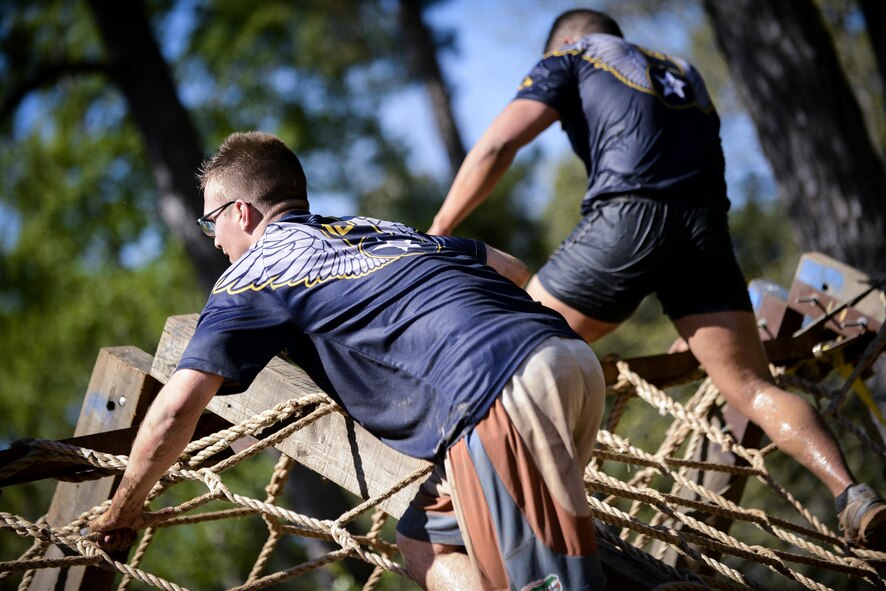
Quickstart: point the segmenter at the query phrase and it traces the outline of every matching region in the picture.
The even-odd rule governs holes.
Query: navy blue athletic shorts
[[[540,282],[550,294],[586,315],[603,322],[620,323],[629,318],[647,295],[655,292],[667,316],[674,320],[693,314],[723,311],[752,311],[745,279],[736,261],[728,229],[727,210],[720,204],[658,200],[642,196],[625,195],[598,201],[537,274]]]

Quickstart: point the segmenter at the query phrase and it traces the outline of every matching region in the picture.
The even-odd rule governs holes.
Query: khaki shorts
[[[564,589],[603,589],[604,581],[598,558],[594,530],[583,482],[583,472],[592,452],[603,409],[605,389],[601,366],[588,345],[580,340],[555,337],[542,342],[519,367],[487,415],[448,450],[444,464],[424,484],[397,526],[400,533],[410,538],[444,544],[465,546],[487,587],[521,589],[544,581],[558,581]]]

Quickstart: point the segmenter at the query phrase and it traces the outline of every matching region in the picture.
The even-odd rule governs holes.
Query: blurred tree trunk
[[[204,156],[200,140],[188,113],[179,100],[174,82],[151,29],[143,1],[88,0],[111,63],[111,76],[125,97],[132,117],[142,135],[159,193],[159,209],[161,217],[174,236],[183,242],[196,270],[201,285],[208,291],[228,265],[210,240],[203,236],[193,221],[202,214],[202,201],[195,176]]]
[[[399,20],[404,39],[404,45],[411,76],[423,82],[431,100],[433,114],[440,138],[444,145],[449,160],[451,175],[455,175],[466,155],[465,148],[452,110],[449,90],[441,70],[437,56],[437,47],[431,31],[423,20],[421,0],[399,0]]]
[[[833,44],[816,6],[809,0],[734,0],[727,2],[704,0],[705,8],[740,95],[754,121],[763,150],[773,169],[780,195],[803,250],[819,250],[873,275],[883,275],[886,251],[886,172],[869,137],[860,109],[838,61]]]
[[[860,6],[866,22],[866,26],[873,52],[876,58],[882,84],[886,86],[886,3],[882,0],[860,0]]]
[[[195,175],[204,157],[200,141],[189,114],[179,100],[174,82],[151,29],[146,10],[142,0],[88,0],[112,63],[112,76],[126,98],[131,116],[142,134],[160,193],[160,210],[162,218],[174,235],[184,242],[204,288],[209,291],[228,264],[214,247],[213,241],[203,236],[193,221],[202,214],[202,201]],[[323,495],[311,494],[325,482],[322,476],[302,468],[289,500],[297,499],[299,509],[310,515],[341,515],[350,505],[341,489],[327,486]],[[368,578],[372,567],[361,562],[348,561],[345,566],[358,580]],[[317,573],[318,584],[331,585],[332,581],[328,572]],[[308,541],[309,553],[315,558],[319,551],[314,542]]]

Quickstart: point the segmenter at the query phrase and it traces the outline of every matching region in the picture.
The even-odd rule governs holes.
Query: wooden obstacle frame
[[[762,439],[759,429],[734,415],[729,420],[728,436],[710,420],[710,408],[720,405],[711,384],[704,382],[694,400],[682,405],[662,390],[675,384],[703,377],[703,371],[689,352],[602,362],[608,388],[615,400],[598,442],[598,452],[586,471],[591,511],[597,519],[601,556],[611,582],[620,589],[742,589],[763,588],[718,560],[724,553],[760,563],[804,587],[827,590],[786,565],[791,562],[825,564],[873,589],[886,587],[877,569],[886,565],[886,555],[844,547],[835,534],[810,515],[811,528],[741,510],[739,504],[748,478],[769,478],[762,463],[771,449],[757,450]],[[59,442],[24,441],[0,453],[0,487],[47,478],[60,479],[46,516],[34,525],[4,513],[0,526],[36,540],[34,549],[18,560],[46,566],[27,568],[19,589],[111,590],[119,572],[161,589],[180,589],[177,585],[126,567],[127,556],[102,554],[82,530],[89,517],[100,514],[114,490],[139,423],[154,396],[173,373],[194,330],[197,315],[169,317],[154,356],[129,346],[101,349],[84,400],[73,438]],[[203,472],[182,462],[178,475],[167,479],[165,486],[180,478],[204,479],[212,490],[217,480],[211,467],[243,453],[244,443],[274,445],[284,461],[296,461],[366,501],[365,505],[396,519],[402,514],[431,465],[391,450],[338,410],[297,366],[275,357],[245,393],[213,397],[198,425],[195,442],[220,432],[242,430],[208,446],[212,451],[194,451],[209,467]],[[819,253],[804,254],[790,291],[764,282],[752,282],[750,288],[766,352],[774,367],[798,367],[818,377],[841,370],[844,380],[838,391],[816,392],[827,397],[827,414],[836,418],[847,397],[858,395],[871,414],[867,429],[852,426],[881,463],[884,459],[882,410],[861,382],[884,347],[884,293],[859,272]],[[652,454],[635,448],[613,430],[627,400],[637,396],[681,424],[671,432],[695,430],[699,441],[713,445],[730,458],[727,470],[693,457],[672,455],[682,443],[675,441]],[[380,569],[408,576],[392,559],[393,546],[367,534],[357,543],[344,527],[353,516],[321,523],[297,517],[266,502],[235,499],[270,523],[295,523],[306,532],[314,526],[343,545],[338,555],[356,555]],[[806,554],[744,547],[727,534],[735,519],[754,521],[799,546]],[[629,483],[615,482],[600,469],[604,461],[635,461],[639,471]],[[622,511],[609,501],[616,496],[660,510],[649,523],[637,518],[638,510]],[[648,486],[654,475],[669,475],[677,484],[665,495]],[[282,581],[254,573],[241,589],[261,588]],[[10,561],[0,563],[0,583],[22,569]],[[688,471],[704,472],[707,481],[697,490]],[[673,552],[656,557],[650,542],[657,540]],[[219,483],[212,494],[219,498],[235,496]],[[789,373],[781,373],[783,383],[798,383]],[[817,546],[810,549],[798,538],[812,538]],[[688,509],[706,515],[699,522]],[[707,497],[707,490],[722,491]]]

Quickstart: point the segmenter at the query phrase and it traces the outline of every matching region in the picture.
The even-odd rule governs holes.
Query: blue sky
[[[426,11],[425,18],[431,29],[453,31],[456,40],[455,49],[440,54],[441,67],[451,90],[454,111],[466,148],[470,148],[497,114],[513,96],[519,83],[538,59],[550,25],[559,13],[577,6],[575,2],[562,0],[442,0]],[[430,112],[429,100],[422,86],[414,86],[389,100],[381,118],[388,131],[398,136],[413,151],[410,164],[415,171],[427,172],[440,179],[448,178],[448,163]],[[672,10],[656,18],[621,19],[620,25],[628,39],[639,44],[689,59],[692,31],[704,16],[698,2],[677,2]],[[752,172],[761,178],[771,197],[775,196],[771,170],[760,149],[752,123],[746,113],[726,114],[721,111],[723,145],[727,163],[727,181],[734,204],[743,202],[737,182]],[[558,125],[554,125],[540,136],[533,145],[542,151],[535,177],[540,202],[532,206],[543,206],[558,163],[571,155],[568,144]],[[163,32],[164,51],[174,56],[182,50],[191,26],[190,16],[193,0],[181,1]],[[315,193],[313,200],[318,210],[331,215],[347,215],[355,212],[351,197]],[[604,2],[590,0],[580,6],[605,10]],[[187,93],[187,85],[179,87],[181,92]]]
[[[456,35],[456,50],[441,54],[441,65],[452,90],[453,108],[467,148],[479,138],[485,128],[513,96],[520,81],[539,58],[551,22],[562,12],[576,6],[574,2],[558,0],[448,0],[433,7],[426,13],[426,20],[433,29],[452,29]],[[388,129],[400,136],[413,150],[412,166],[445,179],[448,165],[431,118],[428,99],[421,88],[416,87],[401,94],[389,103],[384,119]],[[737,187],[739,179],[753,171],[769,185],[773,184],[771,170],[761,152],[752,123],[745,113],[723,117],[722,139],[727,162],[727,180],[734,203],[742,202]],[[704,16],[698,8],[689,8],[664,20],[639,19],[621,22],[626,38],[639,44],[684,57],[689,58],[692,28]],[[540,187],[550,187],[556,163],[571,154],[568,144],[558,125],[553,125],[536,141],[543,153],[536,179]],[[588,7],[599,8],[600,3],[591,2]]]
[[[456,37],[455,49],[440,54],[441,65],[451,89],[454,112],[467,148],[473,145],[486,127],[513,96],[519,83],[538,59],[550,25],[556,15],[577,5],[565,0],[444,0],[427,10],[425,18],[434,30],[451,30]],[[427,172],[441,179],[448,177],[448,163],[431,117],[428,98],[422,87],[414,86],[389,100],[382,119],[387,129],[402,139],[412,150],[411,166],[417,171]],[[759,147],[754,129],[746,113],[726,114],[721,111],[723,144],[727,163],[727,181],[733,203],[742,203],[737,181],[752,172],[761,178],[774,198],[772,173]],[[704,16],[696,3],[680,2],[665,16],[654,21],[649,18],[621,19],[621,26],[630,41],[690,59],[691,32]],[[542,150],[535,178],[539,203],[531,205],[543,206],[552,183],[556,165],[563,159],[572,157],[568,144],[558,125],[553,125],[533,145]],[[170,57],[182,52],[192,24],[193,0],[180,1],[161,33],[164,51]],[[352,199],[315,194],[315,204],[325,213],[339,216],[354,213]],[[25,102],[17,115],[16,125],[30,125],[39,114],[36,100]],[[190,87],[179,80],[179,91],[186,95]],[[601,8],[603,2],[585,3],[589,8]]]

